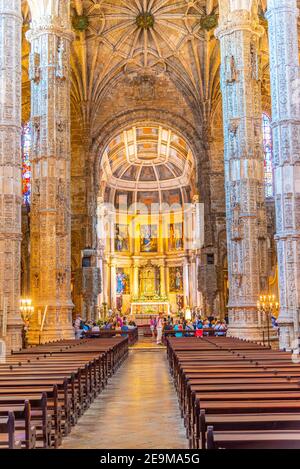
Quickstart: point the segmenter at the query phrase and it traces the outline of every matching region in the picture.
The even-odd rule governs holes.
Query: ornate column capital
[[[26,32],[26,39],[31,43],[38,38],[43,35],[47,35],[52,34],[58,36],[67,40],[71,42],[74,40],[75,36],[74,32],[70,29],[71,30],[65,30],[59,23],[53,22],[55,23],[47,23],[43,24],[37,23],[31,23],[31,29]]]
[[[263,27],[259,23],[258,17],[253,16],[251,12],[247,10],[233,10],[235,11],[229,12],[227,16],[223,18],[218,27],[215,31],[215,36],[219,39],[236,31],[240,31],[242,30],[252,32],[250,33],[255,34],[259,37],[263,36],[265,31]]]
[[[69,0],[28,0],[31,11],[32,22],[30,30],[25,34],[29,42],[30,42],[42,35],[47,34],[53,34],[71,41],[75,39],[75,34],[72,30],[71,23]]]
[[[299,15],[299,10],[297,6],[297,0],[268,0],[268,6],[266,14],[267,19],[269,20],[270,15],[275,8],[280,14],[280,11],[284,12],[289,11],[296,14],[298,17]]]

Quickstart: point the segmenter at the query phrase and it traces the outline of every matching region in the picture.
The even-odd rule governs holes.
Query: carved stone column
[[[230,285],[229,310],[229,335],[248,339],[262,341],[264,327],[259,325],[257,308],[257,301],[261,292],[267,288],[266,264],[267,260],[267,229],[264,196],[264,175],[261,121],[262,116],[259,47],[259,38],[263,31],[259,25],[257,13],[243,9],[241,2],[235,2],[234,7],[227,2],[227,11],[223,14],[216,35],[220,39],[221,53],[221,81],[223,101],[224,142],[225,150],[225,175],[229,281]]]
[[[97,309],[98,301],[99,285],[101,281],[100,269],[97,266],[98,258],[96,249],[87,249],[83,250],[82,255],[82,296],[83,300],[82,313],[82,317],[87,320],[93,320],[93,321],[98,319]]]
[[[29,74],[32,86],[31,120],[34,134],[32,152],[33,182],[31,220],[31,289],[36,313],[31,325],[29,338],[31,343],[42,342],[74,337],[72,324],[71,275],[71,225],[70,202],[70,44],[73,37],[70,22],[70,6],[68,0],[29,0],[32,16],[31,30],[26,35],[31,44]],[[39,322],[40,317],[45,318],[42,332]]]
[[[279,270],[280,310],[279,320],[280,330],[280,347],[288,349],[297,347],[299,332],[299,320],[297,311],[300,306],[300,143],[300,90],[297,22],[299,13],[296,0],[269,0],[267,16],[269,24],[270,62],[273,132],[275,179],[276,232],[278,263]]]
[[[20,151],[21,143],[21,35],[22,21],[20,0],[0,0],[0,7],[0,138],[0,338],[5,340],[8,349],[19,349],[22,343],[21,338],[22,323],[19,310],[20,304],[20,299],[21,229],[21,155]]]

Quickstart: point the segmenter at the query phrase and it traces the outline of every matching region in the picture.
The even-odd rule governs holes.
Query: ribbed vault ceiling
[[[115,81],[127,74],[152,74],[156,75],[166,74],[188,98],[194,109],[201,114],[203,120],[209,119],[210,112],[214,105],[220,98],[220,81],[219,76],[220,58],[219,45],[213,33],[218,19],[218,0],[70,0],[73,24],[76,38],[73,44],[71,61],[72,67],[72,104],[82,110],[82,103],[91,117],[101,111],[101,102]],[[24,40],[23,57],[23,88],[25,99],[25,105],[29,107],[29,82],[27,73],[29,46]],[[22,0],[25,31],[30,21],[30,12],[26,0]],[[265,8],[266,0],[259,0],[260,8]],[[263,57],[264,66],[266,61]]]

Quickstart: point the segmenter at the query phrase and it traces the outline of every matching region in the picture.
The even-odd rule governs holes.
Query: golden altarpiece
[[[186,142],[169,130],[155,125],[128,129],[112,141],[102,158],[102,180],[106,180],[98,205],[98,238],[101,245],[100,267],[102,271],[103,290],[99,298],[99,309],[103,304],[112,310],[116,309],[138,320],[160,312],[171,315],[186,307],[201,307],[201,295],[197,290],[197,264],[200,258],[201,239],[200,230],[195,231],[195,226],[201,226],[201,215],[197,198],[191,190],[191,177],[194,165],[193,156]]]

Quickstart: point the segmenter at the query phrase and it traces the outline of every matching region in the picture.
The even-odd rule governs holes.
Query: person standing
[[[163,324],[163,320],[162,313],[159,313],[159,315],[156,320],[157,339],[157,345],[162,345],[162,340]]]
[[[151,315],[150,320],[150,328],[152,336],[153,339],[155,336],[155,320]]]
[[[81,329],[82,320],[81,316],[78,314],[76,317],[74,325],[75,335],[75,339],[78,340],[81,338],[82,328]]]

